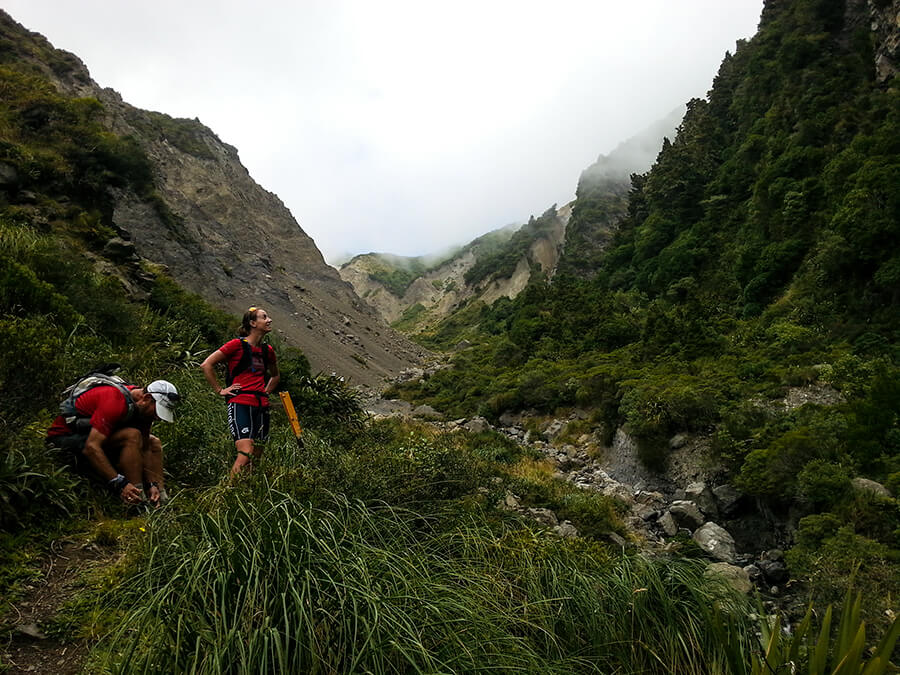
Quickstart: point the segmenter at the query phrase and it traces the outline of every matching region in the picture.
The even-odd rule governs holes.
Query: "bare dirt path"
[[[86,573],[98,565],[106,565],[117,555],[115,549],[100,547],[92,543],[78,543],[65,537],[53,543],[50,555],[43,561],[40,578],[27,586],[25,594],[7,605],[4,624],[0,625],[0,661],[7,669],[3,673],[51,673],[65,675],[79,673],[90,645],[85,641],[63,642],[47,633],[47,628],[67,600],[71,598]]]

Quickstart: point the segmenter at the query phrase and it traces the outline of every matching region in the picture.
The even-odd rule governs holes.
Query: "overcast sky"
[[[178,117],[198,118],[237,150],[256,182],[279,196],[332,264],[356,252],[382,251],[406,255],[429,254],[571,200],[581,171],[598,158],[691,98],[705,96],[726,50],[755,33],[763,0],[632,0],[628,1],[430,0],[259,0],[157,0],[150,2],[95,0],[2,0],[2,7],[20,23],[83,59],[98,84],[115,89],[132,105]]]

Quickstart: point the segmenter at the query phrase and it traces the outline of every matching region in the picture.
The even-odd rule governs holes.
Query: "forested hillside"
[[[454,358],[454,367],[394,391],[455,415],[475,407],[493,421],[508,412],[550,413],[579,406],[608,439],[621,427],[638,440],[645,463],[664,472],[671,437],[680,432],[706,436],[732,482],[778,514],[793,514],[796,544],[789,556],[792,574],[810,581],[819,597],[834,596],[854,572],[879,594],[899,591],[897,575],[885,574],[900,556],[900,521],[896,499],[861,503],[849,488],[851,479],[863,476],[885,483],[895,494],[900,486],[900,248],[900,111],[894,33],[878,31],[897,16],[897,3],[767,2],[757,35],[726,56],[707,98],[692,100],[673,140],[665,142],[651,171],[634,177],[625,213],[609,246],[587,271],[584,262],[549,283],[535,283],[513,301],[502,301],[469,315],[469,323],[447,322],[425,337],[426,344],[444,346],[465,337],[476,345]],[[602,207],[581,190],[572,214]],[[795,409],[782,403],[793,391],[811,402]]]

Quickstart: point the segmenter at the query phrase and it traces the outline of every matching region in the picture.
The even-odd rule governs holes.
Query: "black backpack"
[[[229,369],[226,375],[226,387],[231,386],[236,376],[249,369],[252,370],[253,354],[253,348],[246,338],[241,337],[242,354],[241,359],[237,362],[233,368]],[[268,369],[269,347],[268,343],[261,342],[259,346],[262,352],[262,358],[263,364],[262,369],[264,381],[267,382],[269,378],[267,373]]]

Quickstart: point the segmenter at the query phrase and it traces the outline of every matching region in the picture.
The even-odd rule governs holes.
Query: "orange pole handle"
[[[293,432],[298,439],[301,437],[302,430],[289,392],[283,391],[278,393],[288,417]]]

